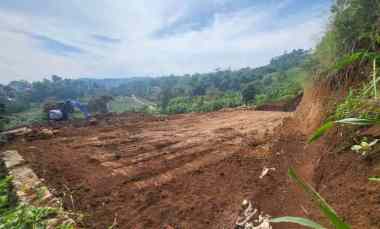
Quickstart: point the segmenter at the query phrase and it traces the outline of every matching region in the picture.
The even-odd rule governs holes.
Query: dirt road
[[[19,151],[29,162],[39,176],[45,179],[50,188],[65,200],[65,207],[84,214],[83,226],[90,228],[106,228],[116,220],[120,228],[158,228],[166,226],[185,228],[220,228],[224,225],[228,227],[232,226],[240,203],[247,192],[252,192],[252,186],[263,168],[260,164],[253,168],[244,167],[245,159],[262,161],[267,155],[266,147],[274,128],[291,113],[271,112],[261,112],[249,110],[234,110],[200,114],[191,114],[172,116],[168,118],[143,117],[137,114],[107,117],[94,126],[59,128],[59,134],[53,138],[19,141],[8,147]]]

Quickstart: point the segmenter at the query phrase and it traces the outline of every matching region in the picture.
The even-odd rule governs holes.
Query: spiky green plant
[[[310,138],[309,137],[308,143],[311,143],[317,140],[321,137],[329,130],[335,126],[335,122],[331,121],[330,121],[328,122],[327,122],[317,129]]]
[[[308,184],[301,179],[291,167],[288,172],[288,176],[300,187],[308,194],[315,203],[317,203],[322,213],[328,218],[330,222],[334,227],[336,229],[350,229],[351,227],[343,221],[343,220],[329,204],[323,199],[321,195],[317,192]],[[309,219],[304,218],[300,217],[293,217],[288,216],[284,217],[274,218],[269,221],[275,223],[294,223],[311,228],[318,229],[325,229],[327,228]]]
[[[319,224],[309,219],[304,218],[300,217],[284,216],[286,217],[281,217],[270,219],[270,222],[273,223],[293,223],[301,225],[307,227],[317,229],[326,229],[326,228]]]
[[[308,142],[311,143],[317,140],[321,137],[329,130],[338,124],[344,124],[362,126],[368,126],[373,125],[380,124],[380,119],[374,119],[356,118],[345,118],[347,119],[343,119],[335,121],[330,121],[324,124],[314,132],[314,134],[309,138]]]

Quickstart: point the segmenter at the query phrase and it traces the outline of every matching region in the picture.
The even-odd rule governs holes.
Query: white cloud
[[[45,12],[33,8],[3,7],[0,2],[0,40],[2,47],[0,54],[0,83],[18,79],[37,80],[56,74],[66,77],[94,76],[103,77],[146,75],[180,74],[211,71],[218,67],[226,68],[230,67],[235,68],[264,65],[272,57],[294,48],[310,48],[314,46],[316,39],[321,33],[327,17],[312,14],[294,15],[288,18],[277,18],[277,13],[293,1],[291,0],[282,1],[282,4],[255,5],[229,11],[228,9],[217,10],[231,0],[190,1],[166,0],[156,1],[124,0],[104,1],[85,0],[79,1],[69,0],[67,1],[55,1],[44,6]],[[85,52],[74,55],[56,55],[43,49],[37,40],[14,31],[22,31],[45,36],[64,44],[77,47]],[[204,23],[201,27],[194,30],[185,30],[159,37],[153,35],[158,31],[181,20],[185,23],[192,23],[192,16],[199,16],[197,23]],[[120,40],[120,42],[104,43],[94,38],[94,34]],[[209,8],[201,14],[196,13]]]

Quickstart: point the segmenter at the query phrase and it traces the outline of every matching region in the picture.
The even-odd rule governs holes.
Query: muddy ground
[[[83,219],[80,223],[82,227],[104,229],[116,222],[120,228],[233,228],[242,200],[247,199],[254,201],[264,212],[272,216],[292,215],[310,217],[328,225],[308,198],[287,177],[286,172],[289,167],[294,167],[300,175],[315,186],[347,221],[355,228],[380,228],[380,193],[376,192],[380,185],[367,182],[367,177],[375,172],[373,162],[369,163],[347,151],[341,155],[331,154],[332,148],[325,142],[320,142],[310,146],[306,144],[307,136],[297,127],[301,124],[293,118],[293,113],[234,109],[210,113],[177,115],[166,118],[153,117],[139,114],[112,115],[101,119],[96,124],[64,125],[54,126],[59,131],[55,136],[44,139],[37,138],[19,139],[4,148],[19,151],[31,165],[35,171],[57,195],[63,198],[65,208],[83,214]],[[264,167],[276,168],[262,179],[258,179]],[[300,228],[293,225],[275,225],[275,228]]]

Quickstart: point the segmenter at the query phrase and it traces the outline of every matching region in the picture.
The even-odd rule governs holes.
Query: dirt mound
[[[262,111],[276,111],[291,112],[296,110],[301,101],[303,97],[303,93],[300,93],[299,95],[294,98],[286,100],[282,100],[274,102],[268,103],[258,106],[257,106],[255,110]]]

